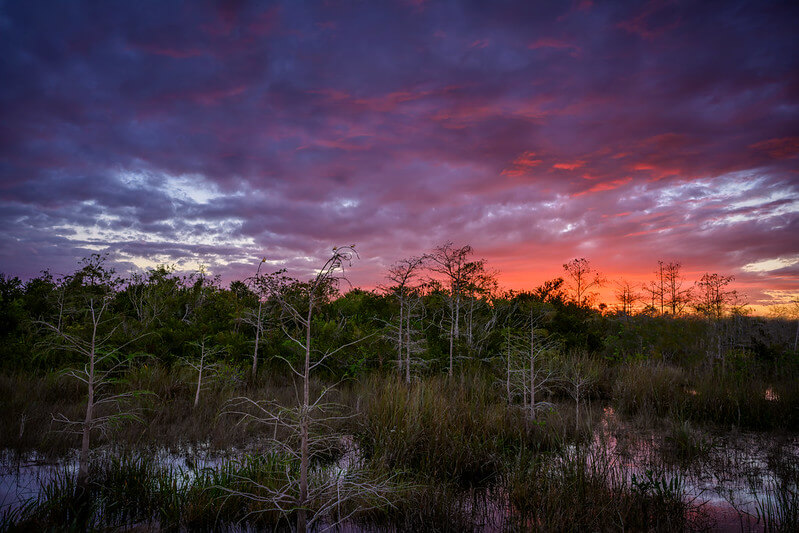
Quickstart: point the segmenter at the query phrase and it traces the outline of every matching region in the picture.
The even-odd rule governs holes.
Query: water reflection
[[[792,501],[781,503],[774,493],[781,487],[791,485],[795,495],[799,461],[799,438],[750,432],[710,430],[695,427],[687,422],[672,422],[671,426],[656,430],[640,428],[620,420],[612,407],[605,407],[600,423],[596,425],[591,444],[593,453],[604,455],[604,459],[618,466],[631,479],[633,475],[640,477],[648,472],[655,472],[667,479],[677,476],[681,479],[684,496],[696,509],[708,514],[714,520],[716,530],[763,531],[763,516],[770,504],[772,515],[787,512],[779,505],[791,505]],[[777,402],[778,396],[769,388],[765,398]]]
[[[706,429],[687,422],[660,422],[660,428],[652,430],[653,421],[629,422],[609,406],[594,411],[596,422],[590,439],[580,444],[571,444],[547,460],[556,461],[583,461],[609,475],[604,478],[615,486],[638,487],[654,483],[673,484],[689,505],[688,521],[692,524],[709,517],[717,530],[764,530],[764,514],[773,517],[786,512],[794,500],[780,499],[786,487],[796,493],[799,476],[799,439],[795,436]],[[75,472],[78,464],[74,455],[53,463],[34,453],[22,457],[9,451],[0,453],[0,512],[17,508],[27,500],[38,496],[40,488],[60,472]],[[454,510],[470,517],[469,521],[482,531],[505,531],[513,519],[514,511],[504,486],[494,486],[483,492],[471,492]],[[176,450],[161,449],[151,452],[157,463],[184,473],[178,479],[183,483],[191,483],[197,473],[207,468],[219,468],[243,455],[243,450],[231,450],[221,453],[206,446],[189,446]],[[340,443],[343,452],[332,466],[334,473],[341,473],[360,466],[363,461],[357,442],[348,435]],[[112,449],[96,451],[95,458],[111,458],[115,453]],[[771,391],[774,402],[779,398]]]

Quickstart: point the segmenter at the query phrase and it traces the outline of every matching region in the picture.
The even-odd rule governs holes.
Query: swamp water
[[[797,513],[791,506],[799,504],[799,436],[701,429],[686,422],[658,431],[636,429],[620,421],[612,408],[606,408],[600,423],[594,432],[591,446],[594,452],[624,473],[632,486],[658,484],[662,487],[674,482],[692,508],[709,520],[708,526],[715,531],[761,531],[788,515]]]
[[[728,432],[708,431],[685,423],[656,431],[636,428],[621,421],[611,408],[606,408],[588,443],[568,446],[551,461],[585,461],[609,472],[609,478],[640,491],[675,491],[688,505],[691,525],[713,531],[762,531],[796,513],[795,507],[799,501],[799,437],[732,431]],[[53,461],[32,453],[23,457],[7,450],[0,453],[0,516],[11,513],[42,494],[42,488],[60,476],[76,474],[78,461],[75,456]],[[190,485],[200,472],[220,469],[245,455],[242,451],[232,450],[222,453],[200,445],[175,451],[159,450],[147,457],[155,464],[174,472],[177,484]],[[466,515],[478,531],[506,531],[512,522],[507,494],[501,486],[487,491],[465,495],[452,511]],[[339,475],[361,464],[359,450],[351,437],[343,437],[342,442],[344,453],[329,469]],[[100,449],[95,452],[95,460],[113,459],[112,451]],[[348,524],[344,531],[364,531],[356,525]],[[242,528],[234,526],[230,531],[257,531],[246,526]]]

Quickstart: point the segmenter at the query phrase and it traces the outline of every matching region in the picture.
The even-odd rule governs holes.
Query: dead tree
[[[621,281],[616,283],[616,289],[615,294],[620,306],[619,310],[624,317],[629,317],[632,313],[636,304],[643,296],[638,292],[638,286],[626,280]]]
[[[388,280],[394,284],[388,290],[394,293],[399,303],[400,307],[399,318],[397,328],[397,365],[398,373],[401,377],[403,373],[403,346],[406,344],[403,330],[407,321],[406,314],[406,309],[409,304],[409,294],[413,289],[413,282],[420,272],[425,262],[425,256],[400,260],[390,267],[387,276]],[[408,381],[410,370],[406,368],[406,374]]]
[[[548,391],[556,373],[544,360],[546,354],[554,350],[557,345],[554,338],[543,327],[548,315],[548,309],[529,301],[529,309],[520,308],[522,315],[515,320],[507,323],[505,334],[506,380],[506,390],[510,404],[514,397],[521,396],[523,408],[531,420],[535,420],[537,411],[545,404],[540,401],[541,392]]]
[[[449,362],[448,375],[452,376],[454,367],[455,345],[459,338],[460,312],[462,293],[467,283],[468,277],[473,268],[469,266],[468,258],[473,252],[471,246],[467,245],[460,248],[455,248],[452,242],[448,242],[436,248],[429,257],[431,262],[431,270],[444,276],[449,285],[450,323],[449,338]]]
[[[199,359],[185,357],[181,359],[183,364],[193,369],[197,372],[197,378],[195,396],[193,407],[197,408],[199,404],[200,393],[205,383],[215,377],[219,364],[208,361],[225,350],[221,347],[216,346],[212,347],[207,345],[209,337],[203,337],[200,342],[191,343],[194,347],[199,348],[200,354]]]
[[[316,471],[315,483],[311,483],[310,462],[314,456],[337,445],[340,440],[331,430],[329,423],[338,416],[336,406],[323,401],[332,387],[325,388],[315,399],[310,398],[311,373],[335,354],[363,340],[359,339],[330,350],[322,352],[315,348],[312,328],[314,316],[334,292],[337,282],[343,278],[343,268],[357,256],[353,245],[333,249],[333,253],[310,282],[302,283],[288,277],[281,271],[263,276],[264,284],[268,291],[269,298],[275,302],[281,312],[280,326],[284,334],[301,352],[300,365],[283,358],[292,373],[300,379],[302,392],[295,407],[282,406],[273,401],[259,401],[243,397],[232,399],[225,412],[240,416],[244,420],[263,424],[275,429],[271,441],[276,450],[299,462],[299,477],[295,479],[289,471],[287,483],[278,489],[260,487],[267,493],[266,497],[240,491],[235,493],[260,501],[267,509],[279,511],[285,515],[296,512],[296,530],[304,533],[343,501],[369,494],[385,499],[385,485],[382,481],[368,482],[354,474],[346,479],[326,477]],[[289,436],[284,439],[278,438],[277,427]]]
[[[268,292],[268,287],[265,280],[261,274],[261,269],[267,258],[263,258],[260,262],[255,276],[248,280],[258,299],[258,303],[257,312],[247,312],[242,320],[255,328],[255,337],[252,360],[252,366],[251,373],[253,380],[257,374],[259,348],[264,327],[263,314],[265,302]]]
[[[599,376],[599,370],[596,364],[587,357],[581,357],[576,354],[574,354],[564,361],[561,376],[565,389],[575,402],[575,430],[579,430],[580,418],[580,405],[582,400],[592,389],[598,380]]]
[[[106,432],[112,422],[125,418],[137,418],[134,411],[123,411],[126,402],[142,392],[138,391],[117,391],[113,389],[120,384],[119,371],[128,361],[122,357],[122,350],[128,345],[142,338],[142,334],[120,343],[114,343],[114,338],[122,325],[121,318],[113,314],[110,308],[120,282],[112,271],[103,267],[105,257],[95,254],[82,261],[83,267],[73,275],[62,280],[58,292],[58,313],[55,321],[43,321],[37,322],[48,335],[48,346],[78,354],[84,361],[82,367],[68,369],[63,373],[86,385],[86,409],[82,420],[72,420],[60,413],[53,416],[54,421],[64,425],[64,430],[82,436],[79,458],[78,484],[83,487],[88,480],[91,439],[93,431]]]
[[[684,278],[680,273],[682,266],[680,262],[671,261],[663,267],[663,275],[665,283],[666,299],[666,304],[669,308],[672,316],[677,316],[681,314],[686,306],[691,301],[691,293],[690,289],[683,289]]]
[[[405,316],[404,340],[405,362],[405,380],[407,384],[411,384],[412,365],[423,366],[422,362],[414,356],[424,353],[426,340],[418,324],[424,321],[425,311],[425,305],[418,288],[415,288],[407,293],[407,304]]]
[[[698,282],[695,283],[696,296],[694,306],[699,313],[709,318],[717,320],[722,318],[730,305],[737,297],[737,291],[733,290],[728,290],[727,286],[734,280],[734,276],[726,276],[715,273],[705,273]]]
[[[575,303],[580,306],[589,306],[596,294],[589,291],[596,287],[602,287],[604,280],[601,275],[590,265],[590,260],[583,258],[574,259],[563,265],[565,271],[570,280],[570,284]]]
[[[537,389],[545,387],[554,374],[539,364],[541,357],[555,348],[556,342],[542,327],[544,322],[548,315],[546,309],[537,308],[531,305],[529,312],[529,330],[530,334],[529,345],[529,391],[530,397],[529,408],[530,418],[534,420],[537,406],[536,399]]]

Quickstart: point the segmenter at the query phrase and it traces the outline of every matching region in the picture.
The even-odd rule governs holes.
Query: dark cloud
[[[5,229],[0,241],[0,270],[28,277],[46,266],[68,271],[81,256],[101,248],[119,254],[122,267],[168,261],[205,262],[226,276],[247,275],[248,264],[265,255],[310,273],[308,257],[319,257],[336,244],[358,242],[364,256],[355,281],[375,285],[388,263],[446,240],[471,243],[505,274],[506,282],[521,289],[557,273],[568,257],[587,256],[609,273],[644,278],[658,258],[680,260],[695,273],[720,270],[738,275],[756,295],[768,288],[768,273],[753,274],[745,265],[799,255],[795,238],[799,209],[799,67],[796,6],[786,2],[462,2],[324,3],[274,2],[171,3],[153,2],[7,2],[0,4],[0,217]],[[795,269],[785,266],[773,277],[782,290],[799,290]]]

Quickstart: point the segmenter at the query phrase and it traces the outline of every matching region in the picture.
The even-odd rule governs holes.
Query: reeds
[[[645,418],[651,423],[656,419],[665,417],[675,420],[689,420],[696,423],[708,423],[754,430],[799,430],[799,380],[783,378],[775,382],[767,376],[747,375],[735,372],[722,372],[715,368],[698,367],[691,369],[685,369],[671,365],[647,363],[627,363],[618,368],[612,395],[612,404],[620,412]]]
[[[408,386],[396,380],[373,377],[363,385],[360,424],[355,430],[364,454],[381,468],[389,470],[413,470],[466,485],[484,485],[495,479],[504,456],[523,446],[538,446],[536,436],[540,426],[528,422],[521,410],[508,409],[504,398],[497,392],[490,377],[473,375],[462,379],[441,377],[431,378]]]
[[[573,446],[555,453],[539,454],[522,453],[506,468],[505,483],[513,522],[516,529],[554,531],[613,531],[617,530],[652,531],[686,530],[690,506],[685,501],[680,477],[650,471],[639,477],[613,460],[613,454],[600,446]]]
[[[613,367],[593,359],[595,381],[581,393],[579,418],[574,400],[566,389],[545,398],[548,407],[533,422],[522,407],[508,404],[505,391],[487,365],[452,376],[426,376],[410,384],[376,372],[342,384],[331,399],[343,407],[332,431],[352,436],[358,448],[364,475],[378,480],[390,476],[395,486],[391,494],[335,506],[325,524],[332,525],[338,512],[364,527],[409,530],[467,531],[494,528],[510,530],[666,530],[696,528],[701,511],[687,504],[681,481],[669,468],[708,463],[720,452],[705,424],[765,430],[799,428],[799,381],[785,377],[749,375],[702,366],[688,368],[661,362],[619,362]],[[166,530],[225,529],[237,523],[272,529],[290,528],[292,516],[263,503],[272,490],[285,486],[296,463],[265,448],[265,427],[248,426],[219,413],[230,398],[240,396],[266,398],[288,407],[297,401],[292,378],[265,372],[245,382],[230,368],[230,378],[210,384],[197,408],[193,408],[194,392],[179,369],[149,363],[128,371],[129,387],[153,392],[139,399],[144,423],[126,421],[98,442],[103,448],[94,456],[88,489],[79,491],[73,471],[63,468],[44,486],[39,498],[0,515],[0,529],[109,528],[139,524]],[[34,449],[42,455],[66,455],[77,443],[50,429],[50,413],[57,409],[81,412],[81,390],[54,374],[43,376],[0,374],[0,445],[23,454]],[[658,429],[657,459],[646,465],[652,473],[621,466],[596,438],[602,407],[611,405],[619,416],[632,416],[648,430]],[[760,500],[757,517],[769,530],[786,531],[797,528],[796,472],[785,466]],[[155,451],[187,449],[238,450],[234,458],[208,468],[184,467],[162,460]],[[334,454],[314,466],[323,478],[339,457]],[[114,456],[107,450],[136,450]],[[311,388],[320,390],[326,383],[314,381]],[[584,353],[572,353],[571,358],[593,357]]]
[[[120,457],[109,456],[93,463],[90,474],[91,481],[84,489],[78,485],[76,473],[67,468],[59,469],[52,478],[42,485],[40,495],[5,517],[9,528],[26,529],[49,529],[54,527],[79,530],[87,530],[138,524],[147,524],[160,530],[199,529],[208,530],[239,523],[244,523],[274,528],[287,518],[278,512],[264,512],[254,500],[236,493],[246,493],[252,495],[267,494],[269,489],[285,484],[288,470],[297,467],[288,460],[276,455],[246,456],[215,467],[188,469],[161,462],[153,455],[123,453]]]

